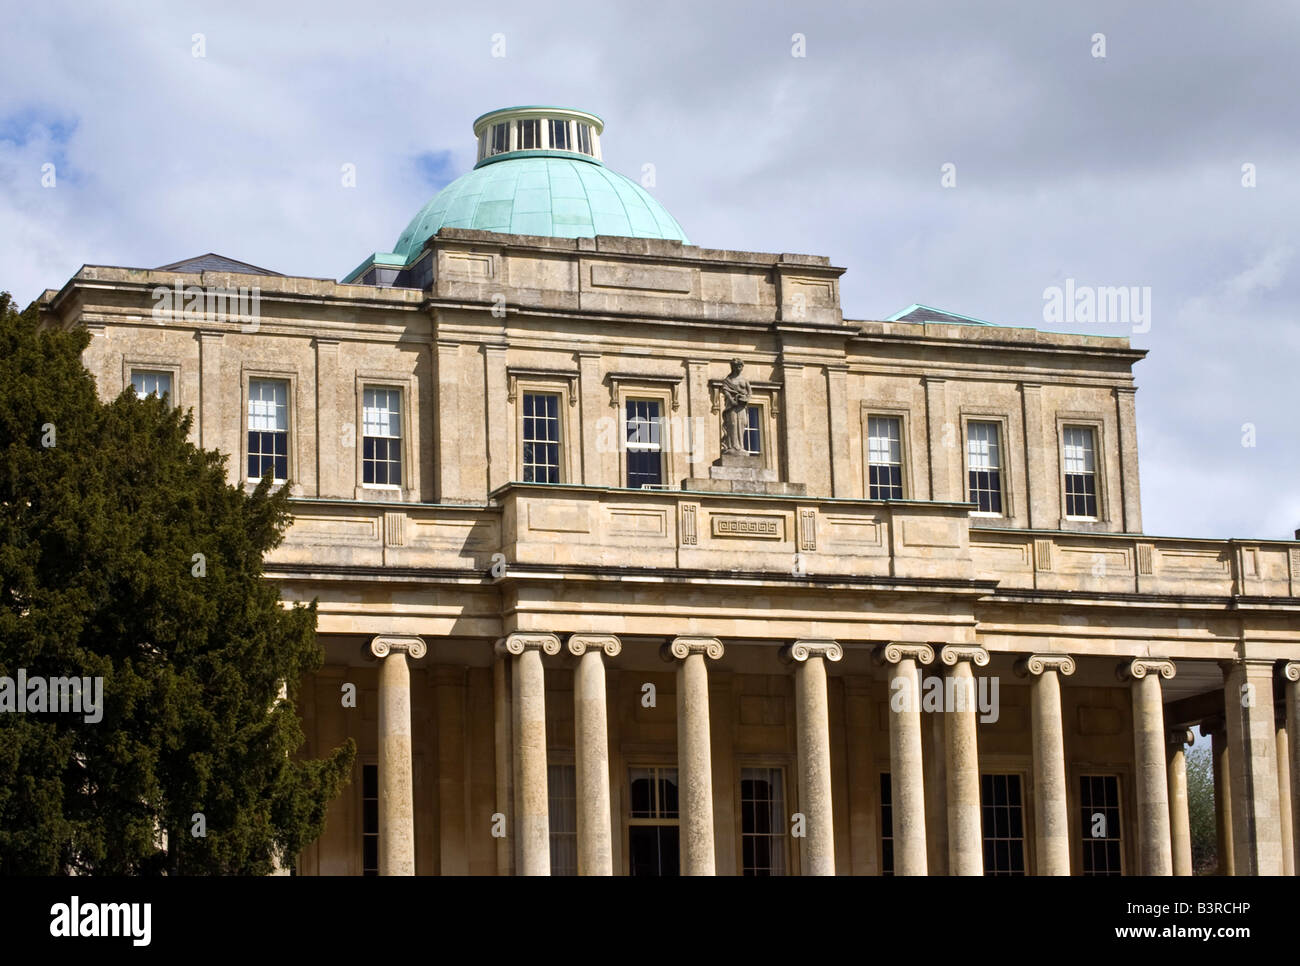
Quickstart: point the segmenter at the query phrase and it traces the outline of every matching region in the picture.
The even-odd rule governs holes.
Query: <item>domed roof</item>
[[[548,156],[515,156],[483,164],[449,184],[417,213],[398,239],[393,251],[408,261],[418,255],[426,240],[443,227],[568,238],[607,235],[680,240],[689,243],[681,227],[659,202],[635,182],[608,169],[594,159]]]

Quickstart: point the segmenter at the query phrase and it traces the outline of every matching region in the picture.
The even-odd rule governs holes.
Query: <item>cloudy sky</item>
[[[698,245],[823,254],[848,270],[841,289],[847,318],[882,318],[915,301],[998,323],[1130,336],[1152,354],[1137,367],[1145,530],[1162,535],[1289,537],[1300,524],[1300,431],[1296,427],[1300,353],[1300,5],[1290,2],[897,2],[801,4],[720,3],[426,3],[38,3],[7,11],[0,39],[0,284],[23,304],[88,263],[151,267],[211,250],[289,274],[339,278],[374,250],[389,250],[411,215],[443,185],[473,165],[472,118],[492,108],[524,103],[576,105],[606,118],[605,163],[634,178],[653,163],[656,194]],[[1074,286],[1149,289],[1148,319],[1045,322],[1045,289]],[[356,187],[343,187],[342,165],[356,165]]]

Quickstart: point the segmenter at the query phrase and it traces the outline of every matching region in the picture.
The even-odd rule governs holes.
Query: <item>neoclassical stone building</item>
[[[1300,628],[1300,543],[1279,539],[1209,540],[1142,533],[1133,367],[1145,355],[1121,338],[1061,334],[984,323],[917,305],[883,321],[842,318],[838,269],[826,257],[697,248],[646,190],[602,165],[598,116],[573,110],[517,107],[478,118],[479,163],[417,213],[391,252],[375,252],[343,281],[289,277],[212,255],[152,270],[88,266],[40,301],[47,323],[92,331],[85,359],[106,399],[131,384],[193,410],[195,443],[227,453],[231,483],[249,486],[267,470],[291,489],[296,521],[267,568],[288,600],[317,600],[326,665],[298,694],[311,754],[357,739],[356,774],[297,867],[299,874],[1187,874],[1191,871],[1184,751],[1194,725],[1213,737],[1222,872],[1293,872]]]

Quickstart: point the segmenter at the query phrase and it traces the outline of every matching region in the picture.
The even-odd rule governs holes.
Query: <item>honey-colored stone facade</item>
[[[449,874],[645,871],[641,841],[679,842],[682,873],[975,874],[1008,865],[1032,874],[1095,872],[1099,846],[1123,872],[1189,872],[1183,745],[1189,725],[1215,732],[1223,872],[1291,873],[1296,740],[1286,741],[1300,667],[1300,543],[1278,540],[1207,540],[1142,534],[1133,365],[1145,355],[1126,340],[993,326],[843,320],[837,268],[822,257],[708,250],[660,240],[541,238],[444,229],[425,246],[428,289],[390,288],[270,275],[194,274],[88,266],[40,302],[48,325],[85,325],[94,336],[83,357],[105,399],[120,393],[136,368],[172,373],[173,402],[194,412],[194,442],[229,454],[230,482],[246,486],[250,379],[280,379],[288,386],[288,475],[296,520],[267,567],[287,600],[317,600],[326,667],[303,683],[300,699],[311,754],[357,739],[356,779],[331,808],[325,833],[298,861],[302,874],[362,874],[374,838],[379,872]],[[683,480],[709,480],[721,446],[720,388],[733,357],[743,361],[771,487],[683,489]],[[361,465],[365,388],[398,390],[402,482],[367,486]],[[524,482],[523,405],[534,392],[558,397],[559,482]],[[630,488],[624,415],[628,399],[659,402],[661,486]],[[971,513],[967,462],[970,420],[995,424],[1000,453],[1002,514]],[[1095,446],[1096,515],[1067,515],[1062,444],[1067,426],[1090,429]],[[869,500],[868,419],[899,419],[903,500]],[[905,701],[918,675],[996,690],[996,715]],[[159,311],[159,291],[257,288],[256,313]],[[649,815],[631,796],[633,769],[675,771],[678,813]],[[1113,807],[1082,799],[1090,775],[1118,796]],[[761,782],[775,827],[755,825],[755,790]],[[377,805],[367,803],[364,767],[378,768]],[[357,708],[341,706],[342,684],[357,685]],[[1012,811],[1016,834],[996,827]]]

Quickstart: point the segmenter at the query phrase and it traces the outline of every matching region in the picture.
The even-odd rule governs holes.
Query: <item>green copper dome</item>
[[[419,253],[427,239],[444,227],[569,238],[605,235],[671,239],[689,242],[677,221],[645,189],[593,160],[548,156],[514,156],[480,166],[449,184],[418,212],[400,236],[392,252],[409,261]]]

